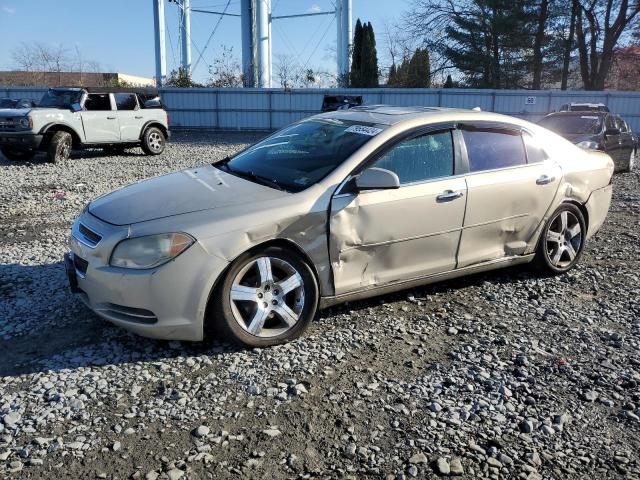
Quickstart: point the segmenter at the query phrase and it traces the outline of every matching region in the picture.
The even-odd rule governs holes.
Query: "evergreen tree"
[[[351,72],[350,79],[350,86],[357,88],[367,88],[379,86],[379,72],[376,45],[375,36],[372,25],[369,23],[362,24],[358,18],[355,30]]]
[[[360,86],[361,82],[362,57],[363,39],[363,28],[360,20],[358,17],[356,24],[354,34],[352,58],[352,64],[350,74],[350,86],[355,87]]]
[[[403,86],[411,88],[428,88],[431,86],[430,65],[430,61],[428,51],[425,49],[417,49],[407,64],[406,80]]]
[[[453,88],[454,86],[452,77],[450,74],[448,76],[447,74],[447,78],[443,86],[443,88]]]
[[[470,86],[481,88],[520,88],[527,82],[528,68],[528,60],[523,53],[529,48],[531,37],[531,23],[530,14],[525,9],[525,2],[513,2],[509,0],[473,0],[465,13],[455,16],[451,25],[446,28],[446,32],[451,42],[444,49],[444,55],[456,68],[464,73]]]
[[[387,82],[387,86],[392,87],[398,86],[396,85],[397,79],[397,69],[395,63],[391,65],[388,76]]]

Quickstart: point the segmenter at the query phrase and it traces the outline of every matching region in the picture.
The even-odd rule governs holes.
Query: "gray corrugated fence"
[[[404,106],[434,106],[468,108],[479,107],[483,110],[503,113],[535,121],[566,103],[575,102],[603,103],[626,120],[635,131],[640,131],[640,92],[603,91],[589,92],[585,91],[438,89],[300,89],[285,91],[280,89],[206,88],[165,88],[160,91],[170,113],[172,128],[183,128],[233,130],[272,130],[319,112],[324,94],[339,94],[362,95],[366,104],[390,104]],[[42,88],[14,87],[0,87],[0,96],[38,98],[46,91]]]

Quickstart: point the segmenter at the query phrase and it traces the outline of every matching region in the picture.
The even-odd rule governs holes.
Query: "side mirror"
[[[82,109],[80,103],[73,103],[71,106],[71,111],[75,113],[81,111]]]
[[[355,186],[357,191],[375,190],[396,189],[400,188],[400,182],[397,174],[387,169],[374,167],[367,169],[355,179]]]
[[[614,135],[618,135],[621,133],[620,129],[616,128],[607,128],[605,131],[605,135],[609,135],[613,136]]]

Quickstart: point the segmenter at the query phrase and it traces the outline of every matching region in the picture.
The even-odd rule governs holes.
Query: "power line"
[[[332,18],[322,36],[307,60],[303,68],[304,71],[306,69],[311,59],[317,50],[320,45],[324,40],[330,28],[333,24],[335,20],[335,17],[332,17]]]
[[[201,52],[199,57],[192,69],[192,74],[199,64],[202,59],[204,54],[210,42],[218,28],[231,3],[231,0],[228,0],[224,9],[223,14],[219,18],[206,43],[202,52]]]

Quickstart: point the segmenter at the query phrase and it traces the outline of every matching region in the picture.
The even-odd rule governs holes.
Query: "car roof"
[[[609,115],[614,115],[609,112],[601,111],[561,111],[559,112],[553,112],[548,114],[544,118],[555,116],[567,117],[584,116],[598,116],[603,117]]]
[[[378,105],[357,106],[349,109],[323,113],[315,116],[314,118],[331,118],[343,120],[380,124],[389,126],[415,120],[422,120],[426,123],[433,123],[451,121],[469,121],[480,120],[520,124],[524,122],[519,119],[495,113],[468,109],[437,107],[408,106]]]

